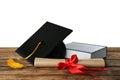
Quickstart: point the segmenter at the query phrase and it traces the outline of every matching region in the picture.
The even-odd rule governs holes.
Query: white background
[[[77,42],[95,44],[109,46],[120,46],[120,0],[0,0],[0,47],[18,47],[22,44],[36,31],[47,21],[54,22],[52,23],[58,24],[71,29],[73,30],[73,33],[68,36],[64,41],[66,43],[73,42]]]

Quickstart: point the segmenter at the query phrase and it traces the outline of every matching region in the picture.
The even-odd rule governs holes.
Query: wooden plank
[[[7,60],[6,59],[4,60],[5,59],[0,59],[0,66],[5,66],[3,67],[7,66]],[[20,62],[26,65],[24,66],[31,66],[33,65],[26,61],[22,61]]]
[[[120,52],[120,47],[108,47],[107,50],[109,52]]]
[[[120,77],[118,76],[101,76],[98,78],[87,76],[80,76],[82,75],[77,76],[79,75],[75,76],[77,75],[69,76],[60,76],[62,75],[56,76],[51,75],[47,76],[38,76],[40,75],[34,76],[30,75],[26,76],[27,75],[23,76],[25,75],[7,75],[7,78],[4,74],[1,78],[0,76],[0,80],[120,80]]]
[[[0,47],[0,52],[3,52],[1,51],[6,52],[10,52],[14,51],[19,47]],[[107,50],[109,52],[120,52],[120,47],[108,47]]]
[[[4,59],[15,58],[20,58],[22,57],[15,52],[6,52],[4,53],[0,53],[0,59]],[[106,59],[120,59],[120,52],[108,52],[107,55]]]
[[[56,68],[39,68],[29,67],[22,69],[17,69],[13,70],[15,69],[11,69],[8,67],[3,67],[5,68],[0,68],[0,75],[16,75],[17,74],[22,75],[24,72],[24,75],[33,75],[31,76],[42,75],[44,76],[47,75],[45,76],[50,75],[67,75],[71,76],[74,75],[65,70],[59,70]],[[96,74],[100,76],[120,76],[120,69],[117,70],[117,68],[114,68],[110,67],[110,70],[102,71],[85,71],[88,73],[92,74]],[[119,66],[118,68],[120,68]]]
[[[120,76],[101,76],[97,78],[89,76],[75,75],[69,76],[65,75],[63,76],[64,75],[59,75],[55,76],[57,75],[53,76],[55,75],[42,76],[36,75],[37,76],[27,75],[27,76],[23,74],[24,75],[20,75],[18,74],[16,75],[6,75],[8,76],[4,75],[0,76],[0,80],[120,80]]]
[[[9,67],[8,66],[4,67],[1,66],[0,69],[0,71],[11,70],[15,70],[13,69],[12,69]],[[120,71],[120,67],[106,67],[110,69],[111,70],[115,70],[113,71],[118,70]],[[39,69],[48,70],[53,70],[57,68],[37,68]],[[29,67],[25,67],[28,68],[35,68],[32,66],[27,66]]]
[[[119,66],[120,68],[120,60],[105,60],[107,68],[108,67],[115,67]]]
[[[0,51],[0,59],[4,59],[13,58],[21,58],[21,56],[15,52],[5,52],[1,53]],[[120,59],[120,52],[108,52],[107,55],[106,59]]]
[[[120,67],[120,60],[105,60],[106,66],[107,67]],[[6,60],[7,62],[6,58],[5,60],[1,60],[0,58],[0,66],[7,66]],[[23,61],[21,62],[27,66],[32,66],[29,62],[25,61]]]
[[[0,47],[0,53],[5,52],[13,52],[18,48],[14,47]]]
[[[20,58],[22,57],[15,52],[5,52],[1,53],[0,51],[0,59],[4,59],[13,58]],[[107,55],[106,59],[120,59],[120,52],[108,52]]]
[[[7,51],[5,52],[10,51],[14,51],[19,47],[0,47],[0,51]],[[108,47],[107,50],[109,52],[120,52],[120,47]]]
[[[22,56],[19,55],[15,52],[16,48],[0,48],[0,59],[4,59],[13,58],[18,58]],[[107,53],[107,58],[105,59],[120,59],[120,52],[114,52],[113,53],[114,48],[111,48],[109,49],[113,51]],[[118,47],[117,50],[118,51]],[[115,49],[116,51],[116,48]],[[120,48],[119,49],[120,51]]]
[[[108,52],[107,55],[106,59],[120,59],[120,52]]]
[[[3,52],[1,53],[0,51],[0,59],[4,59],[15,58],[21,58],[21,56],[15,52]]]

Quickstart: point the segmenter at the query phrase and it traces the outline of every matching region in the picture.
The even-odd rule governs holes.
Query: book
[[[107,49],[107,47],[105,46],[97,45],[93,44],[81,43],[77,42],[74,42],[66,44],[66,50],[67,48],[66,52],[66,56],[64,57],[69,58],[72,56],[70,55],[76,54],[79,60],[80,59],[85,59],[98,58],[102,58],[106,57]]]

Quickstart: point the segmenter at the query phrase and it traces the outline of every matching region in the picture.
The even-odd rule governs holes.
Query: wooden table
[[[88,71],[89,73],[93,73],[98,75],[101,77],[97,78],[89,76],[81,75],[77,75],[71,74],[66,71],[58,70],[55,68],[35,68],[30,64],[26,61],[23,63],[26,64],[26,68],[22,69],[18,69],[14,70],[8,67],[6,63],[6,60],[9,58],[16,58],[21,57],[15,52],[16,48],[0,48],[0,80],[120,80],[120,48],[116,47],[117,48],[113,47],[114,48],[110,47],[112,48],[108,48],[107,58],[105,59],[106,63],[106,67],[107,67],[111,69],[107,71]]]

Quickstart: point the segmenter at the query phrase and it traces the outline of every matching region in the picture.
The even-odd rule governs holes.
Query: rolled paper
[[[34,63],[34,67],[57,67],[57,64],[60,62],[65,62],[65,59],[55,59],[41,58],[35,58]],[[77,64],[80,64],[87,67],[105,67],[105,63],[104,59],[100,58],[97,58],[93,59],[85,59],[79,60]]]

